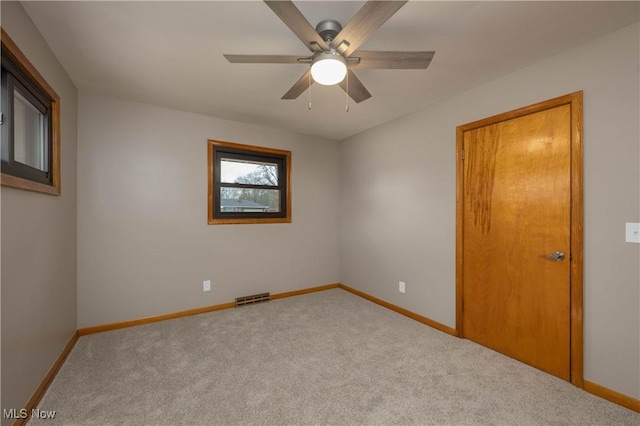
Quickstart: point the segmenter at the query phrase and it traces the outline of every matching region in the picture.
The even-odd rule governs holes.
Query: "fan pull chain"
[[[349,113],[349,74],[347,71],[346,78],[346,103],[345,112]]]
[[[311,98],[311,74],[309,71],[308,78],[308,110],[310,110],[312,109]]]

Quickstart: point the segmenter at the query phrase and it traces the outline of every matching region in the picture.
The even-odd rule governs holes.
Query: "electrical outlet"
[[[400,281],[399,284],[399,292],[404,293],[405,293],[405,282]]]
[[[211,289],[211,282],[210,280],[206,280],[204,281],[203,282],[203,291],[210,291]]]

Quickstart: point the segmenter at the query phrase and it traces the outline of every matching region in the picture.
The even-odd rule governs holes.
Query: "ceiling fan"
[[[371,35],[377,29],[400,9],[408,1],[387,1],[369,0],[343,28],[340,23],[332,19],[324,19],[314,28],[306,19],[292,1],[278,0],[264,0],[273,11],[305,45],[313,53],[309,56],[281,55],[223,55],[230,63],[310,64],[310,68],[302,76],[284,95],[281,99],[296,99],[314,82],[327,85],[338,84],[357,103],[367,100],[371,95],[354,73],[354,69],[426,69],[436,52],[430,51],[417,52],[403,51],[361,51],[357,50]]]

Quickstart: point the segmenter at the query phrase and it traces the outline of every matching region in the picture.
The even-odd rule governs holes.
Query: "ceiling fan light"
[[[332,85],[340,83],[345,78],[347,71],[346,61],[342,55],[330,52],[326,52],[317,56],[313,61],[311,68],[311,74],[315,82],[324,85]]]

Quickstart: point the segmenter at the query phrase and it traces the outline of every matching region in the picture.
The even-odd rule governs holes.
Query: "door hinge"
[[[4,114],[0,112],[0,125],[3,125],[4,123]]]
[[[463,148],[461,154],[462,160],[466,159],[465,158],[465,151]]]

